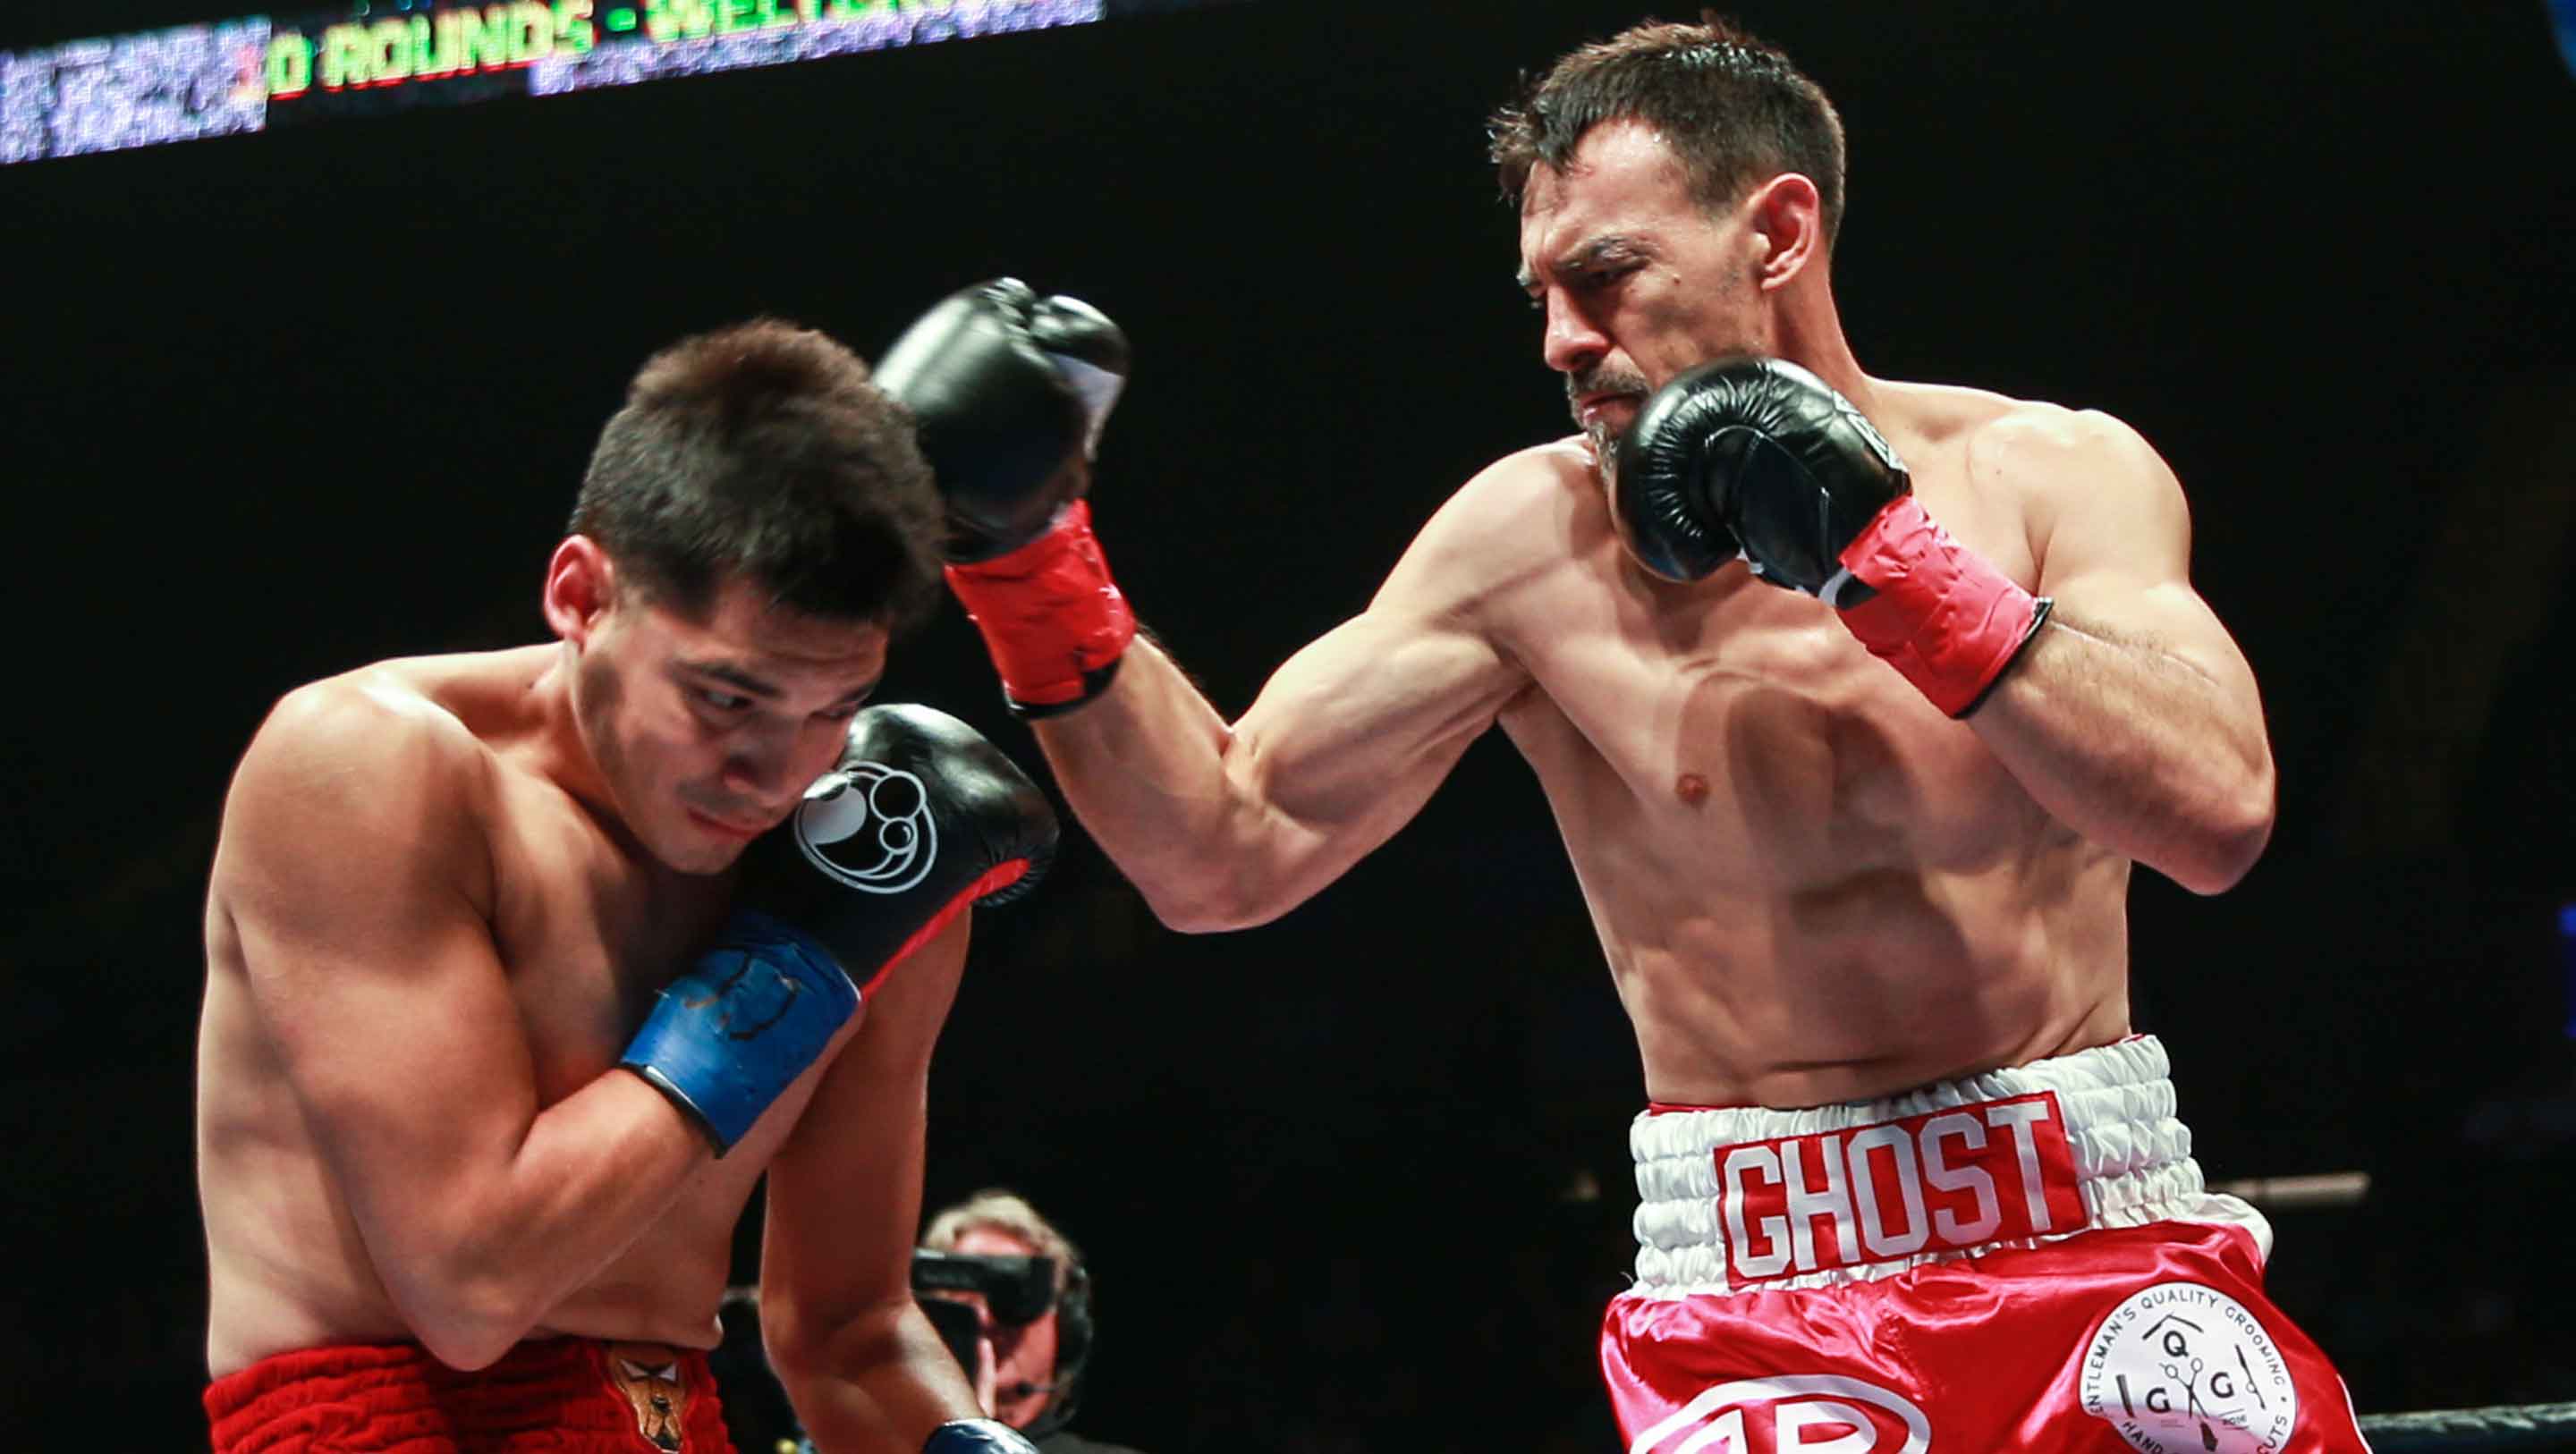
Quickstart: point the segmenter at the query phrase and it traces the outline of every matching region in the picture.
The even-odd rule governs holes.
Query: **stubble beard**
[[[1582,431],[1590,449],[1594,471],[1600,482],[1605,485],[1609,483],[1614,472],[1614,453],[1617,437],[1605,422],[1596,420],[1585,425]]]
[[[1576,408],[1576,401],[1587,394],[1608,390],[1634,396],[1641,410],[1650,391],[1648,382],[1642,375],[1623,369],[1596,367],[1567,377],[1566,388],[1569,409],[1591,450],[1596,473],[1606,485],[1615,469],[1615,453],[1620,431],[1603,418],[1584,419]]]

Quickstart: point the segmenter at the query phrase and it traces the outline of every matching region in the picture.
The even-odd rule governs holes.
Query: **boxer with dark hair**
[[[211,1275],[207,1405],[216,1450],[728,1450],[703,1350],[716,1345],[734,1225],[766,1172],[764,1335],[798,1413],[837,1450],[1026,1451],[1026,1441],[987,1418],[909,1293],[928,1062],[965,958],[970,905],[1024,892],[1051,851],[1055,824],[1042,794],[971,728],[924,707],[866,706],[895,635],[935,596],[937,504],[907,419],[847,350],[822,335],[762,322],[687,340],[648,362],[602,437],[541,595],[556,641],[507,651],[388,660],[296,689],[262,724],[231,784],[209,897],[197,1116],[199,1176]]]
[[[1135,625],[1090,528],[1088,459],[1124,348],[1097,312],[1005,281],[941,303],[886,355],[879,378],[918,412],[953,522],[950,576],[1081,819],[1169,925],[1194,932],[1260,925],[1310,897],[1408,822],[1474,739],[1498,724],[1532,764],[1552,807],[1639,1042],[1649,1104],[1631,1132],[1642,1194],[1638,1280],[1609,1310],[1601,1361],[1631,1454],[1711,1447],[2358,1449],[2340,1380],[2261,1290],[2270,1231],[2250,1206],[2204,1191],[2158,1044],[2131,1028],[2125,891],[2138,862],[2201,894],[2228,889],[2261,854],[2274,819],[2274,763],[2248,662],[2189,580],[2189,520],[2177,478],[2135,430],[2101,413],[1865,374],[1844,337],[1830,276],[1845,188],[1842,126],[1821,91],[1774,48],[1714,21],[1644,25],[1566,56],[1493,120],[1493,157],[1519,216],[1520,278],[1581,434],[1496,461],[1435,513],[1364,612],[1293,656],[1232,722]]]

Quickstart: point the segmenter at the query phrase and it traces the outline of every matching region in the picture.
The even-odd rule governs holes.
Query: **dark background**
[[[870,356],[951,287],[1006,270],[1095,301],[1129,326],[1140,362],[1102,456],[1101,531],[1139,611],[1232,713],[1289,651],[1358,608],[1433,506],[1485,461],[1566,428],[1513,282],[1515,231],[1481,160],[1482,117],[1520,71],[1643,13],[1594,0],[1387,5],[1249,3],[534,103],[518,100],[0,170],[9,701],[0,721],[0,1078],[14,1163],[0,1205],[13,1286],[0,1297],[0,1424],[28,1448],[185,1448],[199,1440],[203,1274],[189,1131],[203,885],[229,764],[285,688],[374,658],[535,640],[538,580],[595,432],[644,356],[680,334],[763,311],[822,325]],[[2360,1208],[2277,1213],[2276,1297],[2340,1362],[2362,1411],[2576,1397],[2565,1206],[2576,1117],[2561,906],[2576,902],[2576,764],[2566,643],[2576,628],[2576,96],[2540,4],[2221,7],[1744,3],[1739,13],[1828,87],[1851,128],[1853,206],[1836,266],[1845,319],[1863,367],[2112,410],[2158,442],[2195,504],[2198,579],[2261,676],[2281,775],[2281,819],[2266,859],[2229,895],[2201,901],[2142,871],[2133,892],[2137,1021],[2165,1038],[2212,1178],[2360,1169],[2375,1179]],[[1635,1054],[1534,780],[1497,735],[1391,845],[1275,927],[1201,939],[1164,933],[1078,830],[1048,891],[988,917],[932,1084],[932,1204],[996,1181],[1023,1189],[1089,1247],[1104,1330],[1086,1428],[1148,1449],[1613,1448],[1591,1340],[1629,1256],[1625,1123],[1642,1099]],[[1036,767],[953,610],[900,655],[885,692],[962,714]],[[185,0],[12,4],[0,49],[213,15]]]

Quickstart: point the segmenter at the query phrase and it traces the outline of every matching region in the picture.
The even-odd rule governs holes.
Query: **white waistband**
[[[2262,1217],[2240,1201],[2206,1192],[2187,1128],[2178,1119],[2166,1052],[2152,1036],[2137,1036],[2114,1044],[1929,1086],[1888,1098],[1789,1111],[1743,1108],[1648,1112],[1636,1117],[1630,1135],[1641,1202],[1633,1222],[1639,1244],[1636,1293],[1655,1297],[1743,1291],[1731,1281],[1718,1178],[1720,1149],[1868,1127],[1989,1102],[2053,1092],[2085,1213],[2082,1226],[1763,1280],[1765,1289],[1823,1286],[1885,1277],[1919,1264],[2062,1239],[2085,1230],[2166,1220],[2225,1221],[2248,1225],[2267,1256],[2271,1237]]]

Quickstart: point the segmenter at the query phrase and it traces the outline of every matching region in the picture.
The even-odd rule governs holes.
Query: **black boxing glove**
[[[815,781],[789,819],[751,844],[741,862],[733,915],[706,956],[664,991],[620,1063],[656,1086],[704,1130],[721,1157],[816,1056],[892,967],[972,903],[1004,904],[1034,889],[1051,859],[1059,828],[1044,794],[1002,753],[965,724],[927,707],[880,704],[853,718],[839,765]]]
[[[1631,553],[1650,571],[1678,580],[1701,579],[1725,564],[1724,546],[1736,542],[1757,578],[1824,599],[1871,652],[1887,661],[1945,712],[1957,718],[1971,712],[2036,634],[2051,608],[1941,530],[1913,497],[1909,473],[1890,446],[1846,398],[1805,368],[1776,358],[1734,357],[1703,364],[1672,379],[1651,397],[1616,447],[1613,514]]]
[[[948,511],[948,580],[986,640],[1012,709],[1023,716],[1044,716],[1080,705],[1106,689],[1135,629],[1132,611],[1108,574],[1083,499],[1101,430],[1127,378],[1128,350],[1123,333],[1103,314],[1074,298],[1037,296],[1025,283],[1007,277],[962,290],[934,307],[899,338],[873,372],[878,386],[912,411]]]
[[[1036,1446],[1019,1432],[995,1419],[952,1420],[939,1426],[925,1444],[923,1454],[1037,1454]]]
[[[1128,372],[1128,344],[1117,326],[1086,302],[1060,296],[1042,298],[1019,279],[1002,278],[950,295],[909,327],[874,368],[875,383],[911,411],[949,513],[951,561],[982,562],[1023,547],[1053,526],[1057,512],[1087,490],[1089,461]]]
[[[1887,444],[1849,402],[1805,369],[1777,358],[1734,357],[1704,364],[1675,377],[1649,399],[1616,448],[1614,510],[1632,553],[1651,571],[1674,580],[1702,579],[1733,557],[1725,547],[1735,545],[1760,579],[1842,604],[1836,594],[1851,587],[1837,555],[1892,500],[1911,493],[1910,476]]]
[[[934,1430],[924,1446],[923,1454],[1037,1454],[1036,1448],[1025,1436],[996,1420],[978,1419],[947,1421]],[[809,1438],[799,1440],[795,1446],[796,1454],[820,1454]]]
[[[1004,754],[963,721],[916,703],[866,707],[852,720],[839,765],[816,780],[787,822],[754,842],[742,857],[737,903],[799,926],[825,945],[866,992],[883,970],[932,935],[969,902],[989,906],[1008,903],[1033,890],[1053,858],[1059,826],[1044,793]]]

